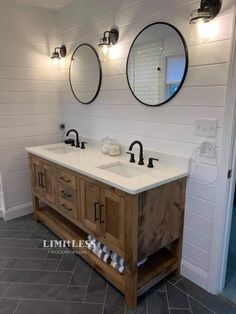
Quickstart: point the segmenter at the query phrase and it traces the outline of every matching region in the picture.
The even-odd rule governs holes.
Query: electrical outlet
[[[216,137],[217,131],[217,120],[213,119],[196,119],[195,122],[195,135],[198,136],[215,137]]]
[[[214,141],[204,141],[200,143],[200,148],[199,153],[200,157],[211,158],[216,158],[216,142]]]

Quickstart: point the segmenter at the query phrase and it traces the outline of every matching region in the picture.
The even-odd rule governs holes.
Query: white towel
[[[124,272],[124,268],[126,267],[120,265],[112,260],[111,262],[111,266],[122,274]]]

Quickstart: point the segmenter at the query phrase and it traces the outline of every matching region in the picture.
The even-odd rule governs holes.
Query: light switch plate
[[[195,135],[198,136],[215,137],[216,137],[217,133],[217,120],[215,119],[200,119],[200,118],[195,120]]]

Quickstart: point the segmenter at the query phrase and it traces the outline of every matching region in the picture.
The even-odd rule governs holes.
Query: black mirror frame
[[[80,103],[85,104],[89,104],[93,102],[95,100],[99,93],[101,87],[102,79],[102,69],[101,64],[98,53],[97,52],[91,45],[84,43],[82,44],[80,44],[75,50],[72,55],[69,68],[69,79],[71,90],[74,96]],[[99,72],[100,76],[99,78],[99,82],[96,94],[94,96],[89,102],[84,102],[79,99],[75,93],[75,92],[72,85],[71,78],[71,69],[73,58],[78,49],[83,46],[86,46],[92,49],[95,54],[96,57],[98,62],[99,68]]]
[[[172,100],[178,93],[182,87],[185,81],[187,75],[189,64],[189,57],[187,45],[185,40],[183,36],[179,30],[174,26],[166,22],[155,22],[148,25],[139,32],[133,41],[131,47],[130,47],[126,63],[126,76],[129,88],[134,97],[141,103],[147,106],[151,107],[155,107],[163,105]],[[184,47],[186,59],[185,68],[184,74],[180,84],[178,88],[174,94],[166,100],[163,102],[159,104],[153,105],[148,104],[140,100],[135,94],[132,89],[129,81],[128,72],[128,64],[131,52],[132,49],[136,40],[143,31],[152,26],[157,24],[166,25],[170,27],[176,31],[182,41]]]

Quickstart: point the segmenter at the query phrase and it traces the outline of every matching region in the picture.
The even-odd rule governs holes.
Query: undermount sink
[[[140,169],[140,170],[133,166],[125,163],[119,162],[114,162],[116,163],[112,163],[100,166],[97,168],[103,169],[110,172],[121,176],[127,178],[131,178],[139,176],[145,172]]]
[[[56,147],[44,148],[47,150],[54,153],[59,154],[66,154],[68,153],[75,152],[76,149],[72,147],[64,146],[60,146],[62,147]]]

